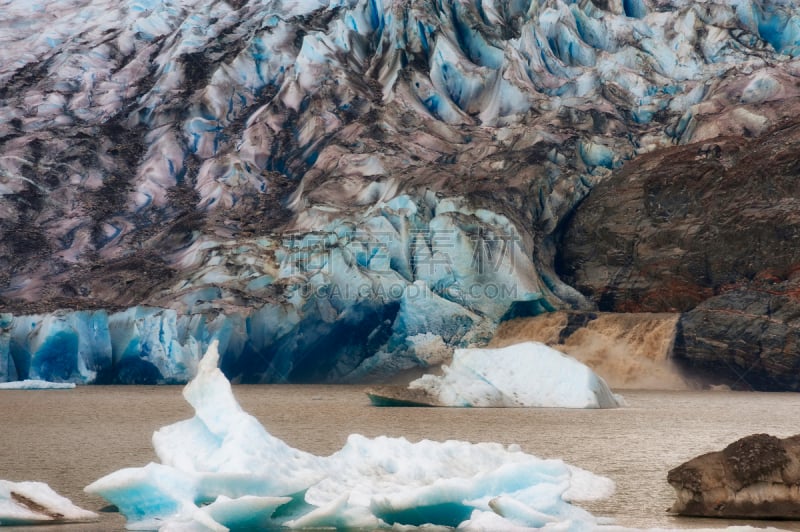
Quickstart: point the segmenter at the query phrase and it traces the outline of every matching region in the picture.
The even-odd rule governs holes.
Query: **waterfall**
[[[518,318],[500,324],[489,347],[501,347],[531,340],[542,342],[585,363],[604,379],[613,389],[649,389],[672,390],[687,389],[691,387],[670,358],[679,313],[648,314],[555,312],[534,317]]]

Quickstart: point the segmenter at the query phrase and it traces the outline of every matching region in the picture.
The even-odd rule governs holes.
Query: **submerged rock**
[[[704,454],[689,461],[670,471],[667,479],[676,491],[677,499],[670,511],[683,515],[713,517],[764,519],[800,519],[800,435],[782,439],[766,434],[755,434],[738,440],[721,451]]]

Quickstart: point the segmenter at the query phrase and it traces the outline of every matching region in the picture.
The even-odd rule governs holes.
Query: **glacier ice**
[[[533,309],[586,308],[586,300],[554,274],[553,232],[595,184],[632,157],[661,147],[728,134],[758,135],[789,113],[781,102],[797,96],[800,10],[785,0],[738,0],[734,2],[537,0],[533,2],[356,0],[235,2],[185,0],[172,4],[100,0],[36,2],[3,0],[7,23],[0,37],[0,226],[5,264],[0,297],[15,305],[15,315],[0,317],[0,381],[29,378],[78,382],[185,382],[193,376],[199,355],[214,337],[220,340],[223,368],[228,376],[242,382],[341,381],[373,374],[379,358],[400,369],[418,361],[408,337],[425,332],[443,338],[451,348],[466,346],[486,335],[512,304],[530,302]],[[434,297],[424,303],[408,301],[420,281]],[[409,313],[423,310],[432,329],[421,332]],[[460,333],[469,320],[476,333]]]
[[[72,389],[76,387],[76,384],[71,382],[66,383],[60,382],[52,382],[34,379],[24,379],[26,380],[16,381],[0,382],[0,390],[35,390],[58,389]]]
[[[0,526],[18,526],[95,521],[99,519],[99,515],[75,506],[71,501],[55,492],[49,485],[39,482],[13,482],[5,480],[0,480]]]
[[[502,348],[488,349],[456,349],[451,364],[444,366],[442,376],[429,374],[411,382],[407,388],[422,391],[438,405],[447,406],[482,407],[554,407],[577,408],[614,408],[624,404],[621,397],[613,394],[603,379],[582,363],[539,342],[526,342]]]
[[[65,311],[41,315],[13,316],[5,314],[0,326],[0,355],[0,359],[7,359],[18,380],[35,380],[62,383],[110,383],[153,384],[161,382],[186,382],[194,373],[201,351],[193,337],[175,338],[184,328],[174,310],[144,307],[135,307],[124,311],[110,314],[104,310],[92,311]]]
[[[101,496],[120,508],[130,529],[195,530],[241,529],[251,525],[296,528],[390,528],[395,525],[436,525],[453,526],[486,523],[485,514],[493,514],[493,523],[505,528],[549,526],[564,530],[590,530],[597,522],[591,514],[569,503],[607,497],[614,491],[614,482],[556,460],[543,460],[523,452],[516,446],[456,441],[435,442],[427,440],[414,443],[402,438],[350,436],[342,450],[323,458],[293,448],[268,433],[253,417],[243,411],[234,398],[229,382],[218,368],[217,343],[213,341],[200,363],[198,374],[184,389],[184,397],[195,409],[195,417],[160,429],[152,437],[160,463],[118,470],[85,487],[87,492]]]
[[[548,285],[539,282],[521,236],[507,217],[485,209],[472,209],[463,198],[430,199],[423,204],[404,194],[368,209],[358,225],[340,217],[314,219],[317,231],[281,238],[261,238],[230,240],[200,239],[180,258],[186,264],[204,264],[169,292],[169,308],[138,306],[115,312],[100,310],[64,311],[39,315],[3,315],[0,319],[0,357],[8,379],[38,379],[67,382],[149,384],[186,382],[194,375],[200,355],[211,340],[219,339],[223,370],[230,378],[244,382],[352,381],[376,376],[377,352],[395,359],[381,373],[420,364],[409,338],[423,333],[437,336],[453,347],[482,341],[513,302],[541,302],[541,309],[552,309],[553,294]],[[243,289],[248,298],[263,302],[258,306],[241,300],[240,280],[248,280]],[[270,297],[277,285],[286,292],[280,301]],[[229,301],[225,309],[217,309],[218,301]],[[476,234],[472,228],[479,222],[484,230]]]

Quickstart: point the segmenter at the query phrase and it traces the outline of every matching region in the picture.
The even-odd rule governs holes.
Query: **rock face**
[[[737,389],[800,390],[798,346],[800,235],[800,124],[788,122],[754,140],[728,137],[670,149],[640,157],[611,178],[598,185],[576,211],[565,230],[559,263],[562,275],[604,310],[620,312],[683,311],[677,330],[674,357],[682,367],[714,384],[727,384]]]
[[[759,278],[786,280],[800,265],[800,131],[800,123],[788,122],[756,140],[729,137],[669,149],[643,156],[629,163],[617,174],[597,186],[576,211],[564,233],[559,264],[563,277],[596,302],[602,311],[643,312],[688,311],[706,299]]]
[[[761,240],[760,257],[775,243],[793,242],[793,182],[770,177],[771,190],[754,178],[767,163],[789,177],[795,160],[774,134],[758,161],[743,136],[759,136],[797,113],[800,6],[778,0],[706,4],[675,0],[518,2],[367,0],[240,1],[58,0],[44,3],[5,2],[0,57],[0,311],[0,377],[29,378],[39,369],[67,380],[117,382],[186,381],[208,341],[219,338],[226,375],[247,382],[338,381],[377,377],[421,363],[414,338],[429,333],[451,348],[485,340],[511,305],[542,312],[560,309],[592,310],[592,303],[555,273],[559,229],[578,203],[627,161],[666,148],[645,161],[657,175],[645,196],[654,223],[705,212],[696,190],[672,179],[685,173],[704,186],[754,160],[731,184],[749,186],[754,197],[743,220]],[[646,266],[680,275],[665,287],[648,287],[650,273],[629,276],[637,285],[629,290],[591,263],[589,274],[615,290],[605,290],[584,279],[582,240],[571,231],[561,269],[604,308],[623,308],[628,295],[636,308],[689,308],[714,287],[754,272],[744,251],[718,267],[693,258],[687,271],[711,277],[705,284],[684,281],[680,259]],[[634,251],[622,234],[620,248],[601,260],[625,264]],[[658,228],[641,228],[656,235],[650,246],[679,239],[683,233]],[[727,252],[736,231],[705,242]],[[69,359],[39,366],[57,352],[70,353]],[[792,265],[794,250],[786,250],[779,264]],[[671,148],[700,140],[706,147]],[[790,218],[772,226],[779,211]]]
[[[769,519],[797,519],[800,515],[800,435],[782,439],[765,434],[756,434],[738,440],[721,451],[709,453],[693,459],[668,472],[668,482],[676,489],[677,500],[671,511],[684,515],[714,517]]]
[[[798,279],[780,282],[753,282],[744,287],[732,290],[711,298],[681,316],[677,327],[673,357],[676,363],[690,374],[699,377],[706,383],[727,385],[734,389],[747,390],[800,390],[800,357],[797,350],[800,345],[800,304]]]

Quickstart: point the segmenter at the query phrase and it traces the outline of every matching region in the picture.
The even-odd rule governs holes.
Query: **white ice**
[[[15,482],[0,480],[0,526],[14,526],[43,524],[59,522],[84,522],[97,520],[99,515],[75,506],[70,500],[60,495],[50,488],[47,484],[39,482]]]
[[[0,390],[32,390],[55,389],[71,389],[76,387],[76,383],[52,382],[35,379],[25,379],[25,380],[0,383]]]
[[[604,380],[579,361],[538,342],[527,342],[497,349],[456,349],[451,365],[443,367],[444,372],[442,376],[428,374],[410,383],[409,388],[424,390],[444,404],[450,406],[502,407],[614,408],[623,405],[622,398],[612,393]]]
[[[614,490],[614,482],[556,460],[544,460],[520,451],[519,447],[488,443],[409,441],[403,438],[351,436],[340,451],[328,457],[318,457],[293,448],[268,433],[253,417],[244,412],[235,400],[229,383],[218,367],[217,346],[214,341],[201,362],[197,377],[184,389],[184,396],[195,409],[195,417],[160,429],[154,436],[155,450],[162,463],[119,470],[89,485],[85,491],[100,495],[120,508],[130,529],[193,530],[223,530],[261,526],[300,528],[326,527],[345,528],[387,528],[397,525],[439,525],[486,531],[488,524],[504,530],[540,528],[564,530],[590,530],[598,526],[595,517],[570,502],[608,497]]]

